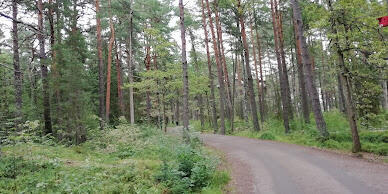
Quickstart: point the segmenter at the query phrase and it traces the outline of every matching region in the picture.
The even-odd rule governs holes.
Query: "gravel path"
[[[269,141],[265,141],[241,137],[216,135],[210,134],[202,134],[201,138],[207,145],[215,148],[225,153],[227,161],[231,167],[232,173],[232,181],[233,193],[258,193],[269,194],[273,193],[296,194],[302,193],[311,194],[341,194],[354,193],[361,194],[388,193],[388,165],[375,163],[345,155],[329,152],[301,146]]]

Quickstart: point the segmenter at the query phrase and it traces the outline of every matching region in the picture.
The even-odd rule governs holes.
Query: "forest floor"
[[[172,137],[151,126],[133,126],[126,123],[122,123],[114,127],[108,127],[104,130],[97,129],[88,131],[88,141],[79,145],[71,145],[59,144],[55,141],[37,136],[24,136],[15,140],[13,144],[1,145],[0,170],[0,193],[148,193],[204,193],[219,194],[224,193],[223,189],[230,179],[227,171],[218,168],[219,158],[216,153],[202,145],[197,137],[193,137],[189,144],[185,143],[180,138]]]
[[[290,144],[272,141],[254,139],[243,137],[215,135],[213,134],[202,134],[201,138],[205,144],[225,153],[226,159],[231,167],[232,186],[236,193],[342,193],[340,194],[351,193],[369,194],[376,193],[388,193],[388,165],[383,163],[372,162],[349,155],[313,148]]]

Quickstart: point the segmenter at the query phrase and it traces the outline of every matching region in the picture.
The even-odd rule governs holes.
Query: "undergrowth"
[[[220,159],[214,154],[204,148],[198,138],[192,137],[192,141],[188,145],[176,137],[169,136],[152,127],[146,126],[133,126],[123,123],[113,128],[102,130],[90,130],[87,137],[91,137],[87,142],[76,146],[68,146],[55,144],[51,145],[31,142],[17,142],[13,145],[2,146],[0,161],[0,193],[194,193],[222,193],[223,186],[230,180],[227,172],[216,170]]]

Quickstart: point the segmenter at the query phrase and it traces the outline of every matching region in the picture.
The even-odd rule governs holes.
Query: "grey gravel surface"
[[[228,162],[232,172],[232,193],[257,193],[270,194],[274,193],[285,194],[297,194],[301,193],[310,194],[346,194],[350,193],[361,194],[388,193],[388,165],[369,161],[343,154],[336,153],[295,145],[270,141],[265,141],[241,137],[216,135],[210,134],[202,134],[200,136],[204,143],[225,153]]]

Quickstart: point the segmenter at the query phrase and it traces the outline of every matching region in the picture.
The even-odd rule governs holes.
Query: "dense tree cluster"
[[[387,15],[388,1],[346,0],[199,0],[194,2],[193,6],[185,7],[185,1],[161,0],[96,0],[92,1],[82,0],[13,0],[1,3],[0,12],[2,19],[12,21],[10,36],[0,30],[0,92],[0,131],[6,135],[11,131],[21,131],[25,121],[40,120],[42,128],[39,133],[78,144],[87,140],[87,130],[116,123],[120,117],[125,117],[132,123],[153,123],[165,131],[168,124],[178,125],[183,124],[185,129],[189,129],[189,120],[199,120],[203,128],[209,122],[215,133],[225,134],[234,130],[234,122],[239,119],[252,124],[252,130],[259,131],[267,119],[274,117],[283,120],[285,134],[292,130],[291,121],[302,117],[305,123],[314,122],[323,140],[330,138],[322,112],[338,109],[347,116],[351,130],[354,153],[361,150],[358,127],[373,129],[383,126],[386,121],[383,115],[388,109],[388,93],[387,88],[388,28],[380,28],[376,18]],[[176,31],[180,31],[180,38],[174,37]]]

